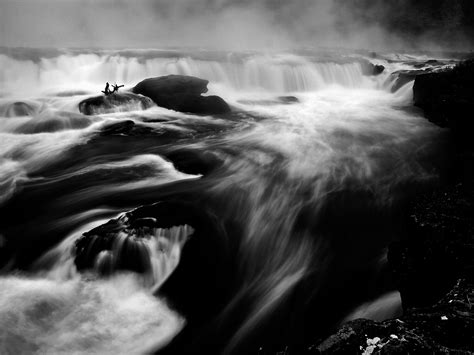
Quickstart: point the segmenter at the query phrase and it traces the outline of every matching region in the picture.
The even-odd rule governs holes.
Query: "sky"
[[[38,47],[159,48],[171,46],[198,47],[225,49],[275,49],[307,46],[312,47],[337,47],[373,49],[415,47],[421,49],[449,48],[467,50],[473,49],[473,0],[254,0],[0,0],[0,46],[21,47]]]

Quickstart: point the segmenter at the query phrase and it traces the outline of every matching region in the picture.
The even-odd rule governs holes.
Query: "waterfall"
[[[347,62],[315,61],[308,57],[287,54],[275,55],[258,54],[241,57],[229,55],[224,58],[205,58],[186,56],[178,56],[174,57],[164,56],[131,57],[118,54],[107,55],[103,54],[65,54],[49,58],[39,58],[35,61],[31,60],[19,60],[0,53],[0,80],[5,91],[30,92],[40,90],[66,90],[79,87],[84,90],[96,90],[107,81],[115,81],[131,87],[144,78],[174,74],[189,75],[204,78],[210,81],[212,91],[213,85],[235,91],[301,92],[318,90],[333,85],[354,88],[374,86],[371,79],[363,75],[362,65],[359,61]]]

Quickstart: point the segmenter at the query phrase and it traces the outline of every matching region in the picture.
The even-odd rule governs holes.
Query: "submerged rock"
[[[31,116],[35,115],[39,110],[40,104],[36,102],[29,102],[17,101],[19,102],[14,102],[1,107],[0,108],[0,114],[3,116],[8,117]]]
[[[103,127],[100,133],[101,136],[136,136],[159,135],[161,132],[156,132],[153,128],[137,124],[134,121],[128,120],[122,121],[110,124]]]
[[[105,113],[121,112],[137,110],[143,110],[153,106],[153,102],[148,97],[128,92],[121,93],[116,93],[109,95],[103,95],[89,98],[84,100],[79,103],[79,111],[86,115],[104,114]]]
[[[202,96],[201,94],[207,92],[207,87],[208,81],[198,78],[190,76],[174,75],[145,79],[139,83],[133,88],[133,92],[139,94],[149,97],[159,106],[176,111],[199,114],[219,114],[231,112],[229,106],[223,99],[218,96]]]
[[[239,104],[240,103],[248,105],[258,105],[267,106],[280,105],[284,104],[286,105],[298,103],[300,101],[294,96],[279,96],[274,99],[254,100],[239,100]]]

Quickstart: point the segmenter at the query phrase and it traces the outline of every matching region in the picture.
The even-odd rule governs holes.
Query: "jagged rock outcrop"
[[[472,306],[474,299],[474,285],[464,280],[459,280],[449,293],[433,306],[422,308],[412,309],[398,319],[389,320],[382,322],[377,322],[365,319],[359,319],[346,323],[333,335],[320,344],[311,348],[311,353],[330,354],[385,354],[448,353],[469,354],[474,350],[474,340],[472,336],[474,332],[474,310]]]
[[[342,353],[387,354],[416,353],[472,353],[474,349],[474,281],[474,223],[472,217],[474,213],[474,188],[460,183],[417,196],[412,203],[410,210],[407,235],[403,240],[392,243],[389,248],[388,259],[399,291],[401,295],[404,315],[398,319],[376,322],[364,319],[358,319],[345,324],[333,335],[312,349],[324,354]]]
[[[124,92],[120,93],[113,93],[115,94],[97,96],[85,99],[79,103],[79,111],[86,115],[104,114],[105,113],[121,112],[137,110],[142,110],[152,107],[153,103],[151,99],[147,97],[129,92]]]
[[[473,278],[474,272],[474,219],[474,188],[464,183],[457,184],[439,189],[417,196],[412,203],[409,213],[408,234],[403,240],[394,243],[390,246],[388,258],[401,294],[403,306],[405,310],[415,307],[427,306],[438,300],[451,288],[458,278]]]
[[[453,68],[435,72],[416,76],[413,90],[414,92],[414,101],[415,105],[423,109],[428,119],[439,126],[451,128],[455,133],[463,135],[467,133],[470,135],[474,126],[474,58],[460,63]]]
[[[176,75],[169,75],[167,76],[146,79],[137,84],[133,89],[134,93],[143,95],[149,97],[159,106],[169,109],[182,112],[200,114],[221,114],[230,112],[229,106],[223,99],[218,96],[201,96],[208,91],[207,87],[208,81],[206,80],[190,76]]]

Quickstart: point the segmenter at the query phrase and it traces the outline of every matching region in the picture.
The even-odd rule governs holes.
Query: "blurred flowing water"
[[[411,56],[398,61],[378,59],[387,69],[378,76],[367,75],[362,55],[334,53],[291,54],[229,53],[198,51],[67,51],[50,54],[24,51],[20,53],[0,53],[0,249],[2,273],[0,280],[0,353],[144,353],[157,350],[179,353],[202,351],[232,353],[257,351],[258,346],[278,349],[287,344],[297,348],[355,314],[376,318],[397,314],[400,307],[386,267],[386,246],[404,232],[400,210],[410,192],[436,179],[435,154],[440,131],[411,108],[412,82],[393,92],[394,79],[390,73],[425,59]],[[208,276],[204,267],[200,275],[207,288],[192,290],[201,300],[224,289],[220,307],[210,310],[205,319],[181,314],[172,298],[160,296],[160,289],[181,261],[193,224],[152,232],[136,254],[154,266],[149,276],[117,271],[110,277],[78,272],[73,260],[75,241],[85,232],[142,205],[177,197],[214,215],[227,233],[220,242],[232,251],[223,265],[214,265],[227,273],[218,283],[204,282]],[[79,113],[78,102],[99,92],[106,81],[132,86],[144,78],[169,74],[193,75],[209,80],[209,93],[223,97],[232,107],[232,113],[220,116],[199,116],[171,111],[154,106],[146,110],[118,107],[117,112],[86,116]],[[106,134],[109,126],[128,120],[143,129],[137,133]],[[198,168],[183,167],[172,158],[187,153]],[[217,245],[206,250],[210,254],[194,256],[195,261],[222,252]],[[103,267],[113,255],[101,254],[96,267]],[[118,253],[125,247],[119,242],[111,253]],[[205,303],[192,306],[206,313]]]

